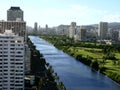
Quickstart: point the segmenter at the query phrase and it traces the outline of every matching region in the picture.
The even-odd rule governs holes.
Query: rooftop
[[[20,7],[13,7],[13,6],[8,10],[21,10]]]

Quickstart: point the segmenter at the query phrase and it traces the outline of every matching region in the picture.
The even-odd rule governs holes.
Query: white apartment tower
[[[69,36],[70,38],[74,38],[74,37],[76,33],[76,28],[77,30],[76,26],[76,22],[71,22],[71,23],[69,31]]]
[[[0,34],[0,90],[24,90],[24,38],[20,36],[16,36],[13,32],[12,34],[12,30],[6,30],[4,34]]]
[[[106,22],[100,22],[98,31],[98,35],[101,40],[107,39],[108,33],[108,23]]]

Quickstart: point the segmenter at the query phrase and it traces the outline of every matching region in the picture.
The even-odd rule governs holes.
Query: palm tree
[[[56,72],[55,74],[54,72],[54,78],[58,81],[59,81],[59,77]]]
[[[65,86],[64,86],[63,82],[58,82],[57,87],[58,85],[59,90],[66,90]]]
[[[46,63],[46,65],[48,68],[50,64],[48,63]]]

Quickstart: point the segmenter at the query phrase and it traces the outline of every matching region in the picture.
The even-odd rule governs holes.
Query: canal
[[[40,51],[43,55],[46,60],[46,62],[50,63],[50,66],[51,64],[55,72],[57,72],[58,76],[60,77],[60,81],[62,81],[66,87],[67,90],[120,90],[120,85],[119,85],[106,76],[103,75],[98,72],[91,70],[91,68],[76,60],[72,57],[54,47],[53,45],[40,38],[36,36],[29,36],[30,40],[33,42],[36,47],[36,49]]]

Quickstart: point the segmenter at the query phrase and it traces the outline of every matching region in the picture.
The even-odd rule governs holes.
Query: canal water
[[[67,90],[120,90],[120,85],[119,85],[111,80],[111,79],[106,76],[103,75],[98,72],[91,70],[92,69],[82,63],[76,60],[72,57],[54,47],[53,45],[40,38],[36,36],[29,36],[30,40],[33,42],[36,47],[36,49],[40,51],[43,55],[46,60],[46,62],[50,63],[50,66],[51,64],[55,72],[57,72],[57,73],[60,78],[60,82],[61,80],[64,84]]]

